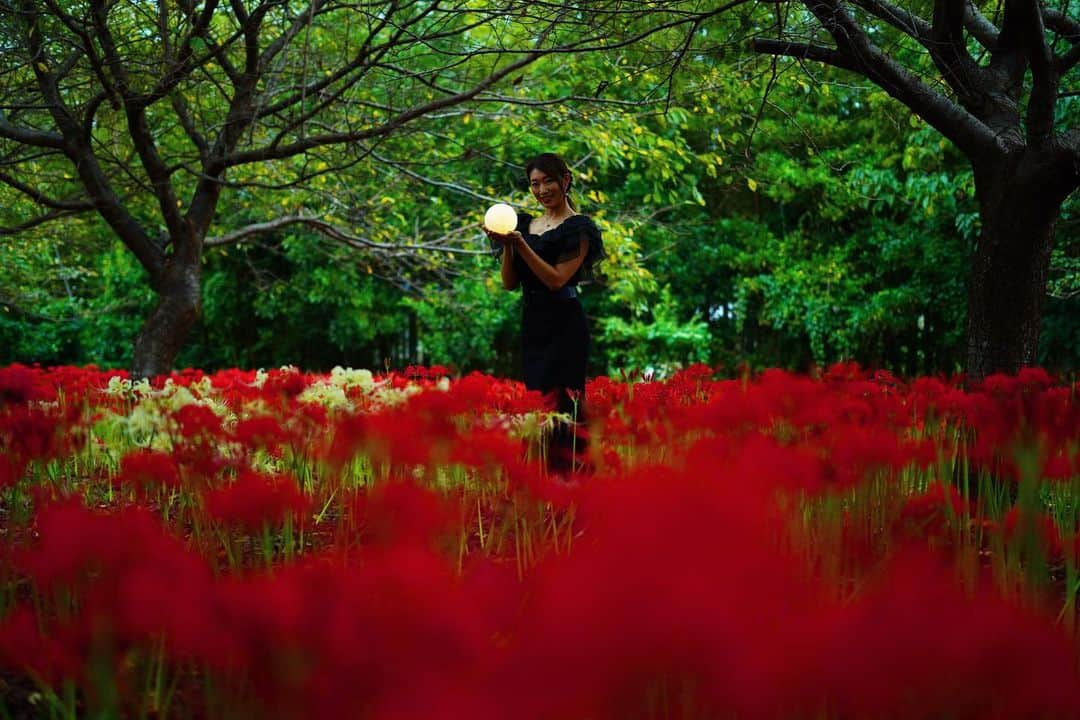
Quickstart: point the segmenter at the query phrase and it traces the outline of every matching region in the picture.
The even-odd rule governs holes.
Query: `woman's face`
[[[539,169],[535,169],[530,172],[529,178],[531,190],[534,196],[545,208],[557,208],[563,203],[565,196],[565,188],[566,180],[551,176]]]

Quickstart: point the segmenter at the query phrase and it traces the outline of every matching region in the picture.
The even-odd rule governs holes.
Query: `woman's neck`
[[[562,220],[574,214],[573,209],[565,202],[560,206],[553,209],[545,209],[543,216],[551,220]]]

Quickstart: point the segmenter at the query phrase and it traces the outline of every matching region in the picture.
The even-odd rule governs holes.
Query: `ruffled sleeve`
[[[584,261],[579,269],[570,280],[570,284],[591,282],[596,279],[596,267],[606,256],[603,245],[601,232],[592,219],[584,215],[577,215],[565,222],[559,238],[559,254],[556,262],[562,263],[579,257],[587,241],[587,249]]]

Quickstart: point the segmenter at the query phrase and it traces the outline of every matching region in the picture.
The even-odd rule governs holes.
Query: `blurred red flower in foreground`
[[[312,504],[310,498],[301,493],[294,478],[281,475],[269,475],[245,468],[240,470],[235,481],[225,486],[204,492],[203,499],[207,514],[217,521],[238,526],[250,532],[260,531],[265,524],[277,525],[290,517],[301,517],[310,511]]]
[[[88,369],[11,369],[0,381],[0,667],[34,676],[56,691],[71,680],[80,713],[117,716],[449,718],[765,718],[1080,717],[1080,675],[1064,583],[1075,574],[1077,535],[1072,515],[1080,430],[1075,390],[1038,371],[991,379],[969,393],[949,379],[903,380],[848,363],[827,368],[819,378],[778,371],[726,381],[699,365],[664,381],[591,380],[586,390],[594,474],[558,479],[534,456],[541,419],[542,399],[519,384],[475,374],[445,383],[442,368],[412,368],[348,388],[322,404],[299,401],[308,385],[325,379],[295,371],[201,373],[190,369],[167,378],[203,400],[162,415],[171,452],[143,449],[99,419],[162,396],[101,391],[113,375]],[[175,687],[175,705],[166,711],[148,687]]]
[[[137,450],[124,456],[121,460],[117,481],[121,484],[126,484],[131,486],[141,493],[149,487],[157,486],[169,489],[174,489],[180,486],[180,475],[175,461],[171,455],[163,452],[150,450]]]

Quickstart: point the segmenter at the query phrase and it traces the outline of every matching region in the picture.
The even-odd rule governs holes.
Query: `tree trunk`
[[[1033,158],[1031,151],[1019,151],[994,161],[975,164],[975,181],[982,226],[973,257],[968,304],[966,373],[968,383],[974,383],[995,372],[1015,373],[1022,367],[1037,363],[1042,302],[1045,296],[1050,256],[1053,245],[1055,225],[1068,189],[1057,185],[1046,159]]]
[[[201,314],[201,264],[198,257],[185,257],[183,253],[170,256],[154,284],[159,297],[158,301],[140,331],[135,341],[132,374],[133,379],[149,378],[170,372],[190,330]]]

